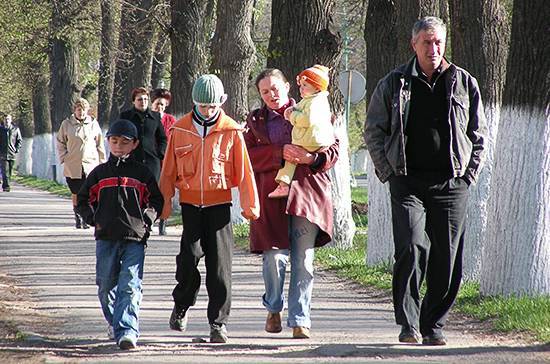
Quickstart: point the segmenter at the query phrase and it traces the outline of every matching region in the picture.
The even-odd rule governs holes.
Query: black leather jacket
[[[15,160],[15,154],[17,154],[22,144],[22,139],[20,131],[18,127],[12,124],[8,127],[0,126],[0,159],[7,160]]]
[[[365,126],[365,141],[374,164],[377,176],[383,182],[387,181],[391,175],[407,175],[407,170],[405,153],[406,137],[404,132],[406,127],[408,103],[411,97],[411,78],[415,77],[415,56],[408,63],[400,66],[391,72],[378,82],[369,104]],[[487,131],[486,120],[477,81],[465,70],[444,60],[444,66],[449,74],[447,78],[448,121],[450,129],[450,154],[453,177],[462,177],[470,183],[475,182],[479,174],[482,164],[487,141]]]

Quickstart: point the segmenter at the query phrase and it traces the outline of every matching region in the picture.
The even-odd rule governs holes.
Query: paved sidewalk
[[[549,358],[543,348],[524,346],[505,340],[495,340],[489,337],[475,337],[459,331],[446,331],[451,345],[441,348],[426,348],[421,345],[399,344],[396,339],[398,330],[394,323],[390,301],[339,279],[326,272],[317,272],[312,306],[313,336],[310,340],[291,340],[291,329],[285,328],[281,334],[268,334],[263,329],[266,312],[261,304],[262,289],[260,257],[241,251],[235,251],[233,278],[233,307],[228,327],[230,342],[226,344],[193,343],[193,339],[200,337],[208,340],[208,328],[206,316],[206,289],[202,286],[197,305],[191,309],[188,330],[183,334],[168,329],[168,320],[172,307],[171,292],[174,283],[175,259],[179,246],[180,229],[170,226],[166,237],[153,235],[146,254],[139,351],[122,352],[106,338],[106,325],[99,309],[94,278],[95,248],[92,230],[74,230],[71,204],[69,200],[15,184],[11,193],[0,193],[0,273],[6,274],[32,295],[34,311],[48,322],[26,340],[18,343],[0,342],[0,350],[43,353],[48,362],[232,362],[340,362],[460,362],[465,361],[502,362],[521,355],[521,361],[539,362]]]

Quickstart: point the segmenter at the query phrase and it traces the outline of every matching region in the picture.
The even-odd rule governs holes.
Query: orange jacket
[[[217,122],[204,139],[200,136],[192,122],[192,113],[186,114],[171,127],[171,133],[165,155],[159,183],[160,189],[166,202],[161,216],[164,220],[171,214],[171,199],[174,195],[175,187],[179,189],[180,203],[184,203],[204,207],[232,202],[231,187],[238,187],[243,216],[248,219],[258,219],[260,210],[257,189],[251,165],[242,132],[243,128],[222,111]]]

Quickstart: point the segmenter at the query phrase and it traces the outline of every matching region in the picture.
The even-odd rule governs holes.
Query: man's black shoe
[[[428,335],[423,337],[422,342],[423,345],[432,346],[442,346],[446,345],[446,340],[444,336],[442,335]]]
[[[416,328],[412,327],[402,326],[402,328],[398,338],[399,342],[406,343],[420,343],[421,337],[419,333]]]
[[[188,308],[179,307],[178,305],[174,305],[174,307],[170,317],[169,323],[171,330],[181,331],[185,331],[187,326],[188,316]]]

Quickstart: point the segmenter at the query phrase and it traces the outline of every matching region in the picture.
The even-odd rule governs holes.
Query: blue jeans
[[[142,243],[125,240],[118,241],[110,240],[96,240],[96,283],[98,287],[98,296],[104,316],[109,325],[113,326],[116,341],[125,336],[130,336],[136,340],[139,336],[139,309],[142,297],[142,284],[145,247]]]
[[[318,226],[310,222],[306,218],[295,216],[290,216],[289,232],[290,244],[290,249],[272,249],[263,252],[263,276],[265,287],[265,292],[263,296],[263,304],[269,312],[282,312],[284,305],[284,285],[286,268],[290,259],[291,266],[288,296],[288,313],[287,326],[292,327],[301,326],[311,328],[310,310],[314,276],[313,278],[314,243],[319,230]]]

